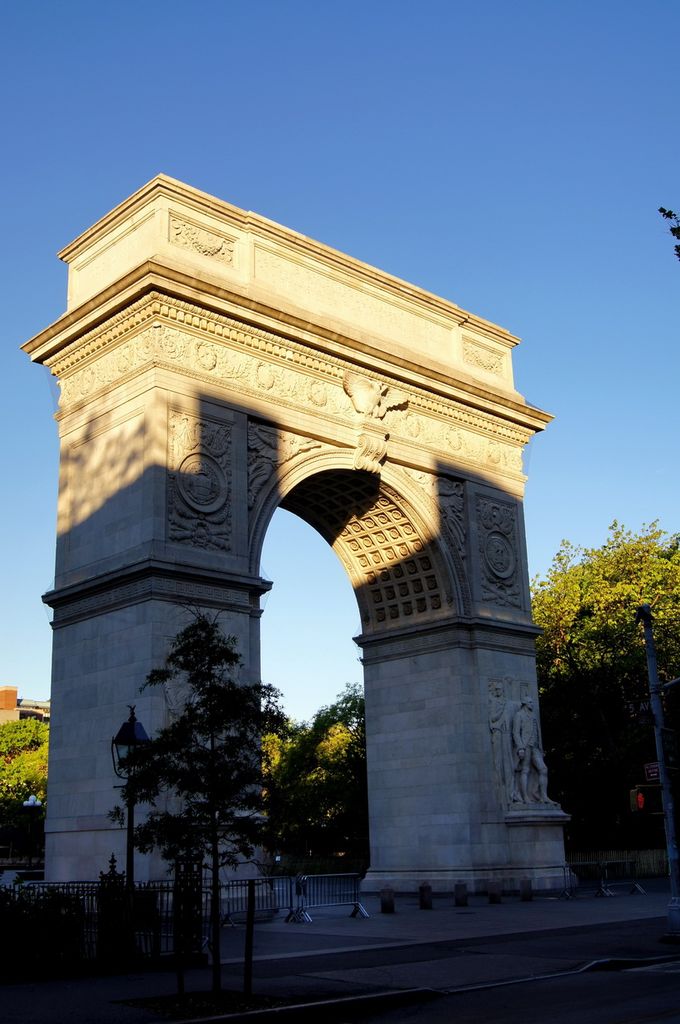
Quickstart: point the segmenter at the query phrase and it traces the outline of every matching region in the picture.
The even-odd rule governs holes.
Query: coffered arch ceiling
[[[297,515],[318,531],[333,548],[347,571],[358,600],[364,632],[374,632],[440,618],[451,613],[453,600],[447,570],[434,539],[428,537],[416,513],[398,493],[374,474],[353,470],[336,469],[316,473],[296,485],[280,502],[281,507]]]

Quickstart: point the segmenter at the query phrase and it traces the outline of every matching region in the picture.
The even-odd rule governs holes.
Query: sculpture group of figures
[[[490,685],[490,710],[489,721],[495,773],[505,801],[510,804],[529,804],[536,803],[554,805],[547,795],[548,773],[542,750],[538,720],[534,708],[534,701],[532,695],[524,694],[519,702],[508,698],[506,692],[513,680],[493,680]]]

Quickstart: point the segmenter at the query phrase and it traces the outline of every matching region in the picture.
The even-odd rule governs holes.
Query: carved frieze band
[[[483,601],[502,606],[522,607],[520,580],[520,558],[518,550],[518,535],[515,507],[511,504],[477,495],[477,511],[480,563],[480,573]]]
[[[168,443],[168,475],[167,506],[168,540],[209,550],[229,551],[231,547],[231,505],[229,500],[231,487],[231,425],[206,418],[197,418],[181,411],[171,410],[169,416]]]
[[[531,431],[452,401],[442,400],[413,385],[397,389],[376,374],[357,374],[336,356],[320,355],[300,344],[198,307],[156,294],[110,320],[105,331],[93,332],[49,362],[52,370],[60,378],[63,410],[92,398],[150,365],[169,365],[195,377],[239,389],[241,393],[272,398],[277,402],[350,422],[373,423],[379,421],[386,434],[459,461],[517,477],[522,473],[521,449],[531,435]]]
[[[319,441],[275,428],[251,420],[248,425],[248,508],[253,508],[263,487],[283,466],[296,458],[313,450],[325,447]]]
[[[409,411],[405,421],[405,435],[420,445],[453,457],[455,461],[460,461],[505,472],[514,476],[521,475],[523,467],[521,447],[510,445],[495,437],[482,434],[475,430],[469,430],[457,421],[459,417],[453,416],[454,422],[440,419],[432,419]]]

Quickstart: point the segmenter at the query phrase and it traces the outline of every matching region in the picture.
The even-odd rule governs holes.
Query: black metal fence
[[[202,954],[208,946],[210,933],[211,891],[200,879],[195,884],[163,882],[136,883],[132,891],[113,875],[96,882],[49,883],[35,882],[0,888],[0,933],[13,936],[9,957],[0,968],[7,971],[24,959],[53,965],[92,962],[113,965],[174,955],[189,956]],[[254,911],[260,918],[283,914],[286,921],[312,921],[309,909],[343,905],[352,906],[352,916],[369,916],[359,901],[360,876],[355,874],[334,875],[268,876],[253,879]],[[248,903],[248,879],[232,879],[220,885],[220,923],[233,926],[246,918]]]
[[[280,912],[290,913],[293,908],[293,892],[294,880],[287,876],[267,876],[254,879],[255,912],[262,917],[272,916]],[[220,891],[220,911],[222,923],[234,925],[244,918],[247,912],[248,890],[248,880],[235,879],[222,884]]]
[[[122,886],[114,888],[98,882],[46,883],[30,883],[3,889],[3,910],[13,909],[15,917],[39,918],[49,907],[59,912],[57,921],[46,922],[46,927],[56,929],[54,948],[60,949],[58,918],[77,921],[80,935],[77,944],[69,943],[71,954],[85,960],[116,960],[132,955],[136,957],[157,957],[175,952],[177,888],[168,882],[136,884],[133,892]],[[202,888],[195,894],[197,898],[191,917],[201,923],[197,930],[202,944],[205,930],[202,925],[209,917],[210,899],[208,891]],[[191,950],[197,945],[195,940],[189,944]]]

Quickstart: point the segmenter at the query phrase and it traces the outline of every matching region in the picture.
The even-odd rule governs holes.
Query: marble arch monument
[[[163,697],[138,694],[140,685],[186,620],[186,604],[223,611],[224,627],[238,637],[246,677],[259,678],[260,597],[271,585],[259,575],[260,547],[273,512],[280,505],[308,521],[332,545],[352,581],[361,615],[367,718],[371,859],[366,886],[412,890],[423,880],[442,890],[461,880],[479,891],[491,881],[515,887],[523,877],[544,888],[562,881],[564,813],[547,798],[537,719],[526,699],[537,697],[522,508],[522,448],[551,419],[514,390],[511,357],[516,337],[461,308],[293,231],[160,175],[114,209],[59,253],[68,266],[67,313],[23,347],[32,360],[47,365],[59,381],[61,458],[55,586],[44,598],[53,610],[52,732],[46,847],[48,877],[57,880],[96,878],[114,851],[123,860],[124,834],[106,818],[115,798],[109,745],[131,702],[150,733],[168,714]],[[137,878],[159,876],[162,867],[151,858],[139,859]],[[519,707],[533,729],[519,736]]]

